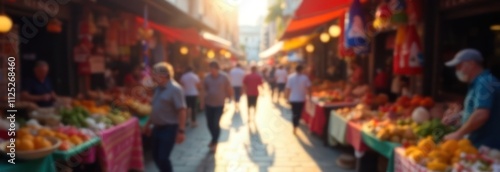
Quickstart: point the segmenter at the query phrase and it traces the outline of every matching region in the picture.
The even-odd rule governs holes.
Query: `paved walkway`
[[[292,134],[291,113],[288,107],[279,107],[271,102],[270,94],[260,96],[258,103],[259,108],[256,115],[255,120],[247,121],[248,118],[246,106],[246,98],[242,96],[241,108],[241,113],[234,110],[234,105],[228,105],[226,111],[221,120],[222,131],[217,152],[214,154],[209,153],[208,144],[210,140],[210,135],[206,126],[205,118],[203,114],[198,115],[199,127],[186,130],[186,141],[182,144],[176,146],[173,151],[171,158],[175,172],[257,172],[295,172],[313,172],[320,171],[337,172],[350,171],[339,168],[335,164],[335,160],[339,156],[340,151],[324,146],[322,141],[317,137],[308,134],[308,130],[303,127],[298,133],[298,137]],[[152,160],[146,144],[145,154],[146,168],[147,172],[157,172],[158,170]]]

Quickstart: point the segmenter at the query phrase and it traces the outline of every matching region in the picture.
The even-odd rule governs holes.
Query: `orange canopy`
[[[320,26],[333,20],[345,14],[352,2],[352,0],[304,0],[299,7],[295,13],[293,18],[288,25],[284,33],[281,37],[281,40],[299,36],[304,34],[308,34],[312,32]],[[365,2],[367,0],[361,0],[361,2]]]

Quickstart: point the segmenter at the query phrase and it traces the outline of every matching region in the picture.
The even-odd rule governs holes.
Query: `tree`
[[[267,24],[268,23],[275,22],[277,29],[278,33],[282,33],[283,29],[284,31],[284,27],[285,19],[284,21],[285,16],[283,16],[283,10],[284,12],[283,5],[284,4],[285,4],[284,0],[277,0],[276,3],[269,7],[268,11],[268,15],[267,15],[265,20]]]

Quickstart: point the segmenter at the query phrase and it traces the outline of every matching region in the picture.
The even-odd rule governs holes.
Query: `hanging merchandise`
[[[375,19],[373,23],[373,27],[378,30],[381,30],[389,27],[392,14],[391,10],[388,4],[384,2],[382,2],[377,8],[376,10]]]
[[[416,75],[422,73],[423,56],[421,43],[415,25],[410,25],[405,29],[398,29],[398,34],[397,37],[403,35],[404,39],[402,43],[398,44],[398,38],[396,38],[396,45],[394,53],[393,65],[393,69],[395,74],[404,75]],[[405,32],[404,34],[399,32]]]
[[[406,5],[405,0],[390,0],[390,4],[389,4],[391,11],[392,9],[391,23],[395,25],[407,24],[408,20],[408,16],[406,12]]]
[[[340,58],[343,58],[349,56],[354,56],[354,51],[353,53],[352,49],[346,48],[345,43],[345,22],[346,14],[345,14],[339,17],[339,26],[341,30],[340,36],[338,38],[338,54]]]
[[[349,12],[345,22],[346,26],[345,33],[345,46],[348,48],[352,48],[356,54],[361,54],[368,53],[368,40],[365,28],[365,21],[361,5],[359,0],[354,0],[350,8]]]
[[[408,16],[408,23],[413,24],[417,24],[421,21],[422,17],[422,13],[421,2],[420,0],[407,0],[407,11],[406,9]]]

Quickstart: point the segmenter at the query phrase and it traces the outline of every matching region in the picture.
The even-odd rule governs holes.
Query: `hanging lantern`
[[[321,34],[320,37],[321,42],[325,43],[329,42],[330,38],[330,35],[327,33],[325,32]]]
[[[328,31],[330,36],[335,38],[339,36],[341,32],[341,28],[337,25],[332,25],[330,26]]]
[[[48,22],[50,23],[48,23],[46,28],[48,32],[53,33],[61,33],[62,31],[62,22],[60,20],[56,19],[53,19]]]
[[[379,5],[376,10],[375,19],[373,23],[373,27],[378,30],[383,29],[389,27],[392,14],[392,13],[388,4],[387,3],[383,3]]]
[[[12,29],[13,23],[9,16],[5,15],[6,14],[1,14],[0,17],[0,33],[6,33],[8,32]]]
[[[229,52],[225,52],[224,55],[226,58],[229,58],[233,55]]]
[[[180,49],[180,53],[183,55],[184,55],[188,54],[189,50],[186,46],[182,46]]]
[[[215,56],[215,54],[213,50],[209,50],[207,53],[207,57],[210,59],[213,59]]]
[[[310,44],[306,45],[306,50],[309,54],[310,53],[314,52],[314,47],[315,49],[314,45]]]

